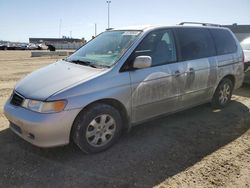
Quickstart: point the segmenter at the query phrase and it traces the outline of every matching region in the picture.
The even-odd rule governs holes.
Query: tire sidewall
[[[80,149],[86,153],[94,153],[103,151],[107,149],[113,145],[118,139],[120,136],[122,128],[122,122],[120,114],[115,108],[109,105],[103,104],[97,104],[87,109],[89,110],[84,110],[78,114],[73,126],[73,139]],[[89,144],[87,140],[86,135],[87,128],[89,124],[92,120],[98,116],[103,114],[107,114],[111,116],[115,119],[116,125],[116,129],[112,139],[106,145],[98,147],[95,147]]]

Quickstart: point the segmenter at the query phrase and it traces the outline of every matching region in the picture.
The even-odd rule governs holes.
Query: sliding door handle
[[[190,68],[189,71],[190,74],[194,74],[195,72],[196,71],[192,68]]]

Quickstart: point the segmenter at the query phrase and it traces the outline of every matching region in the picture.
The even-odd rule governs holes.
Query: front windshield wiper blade
[[[76,60],[68,60],[68,59],[65,61],[71,62],[77,64],[88,66],[95,68],[97,68],[97,66],[96,66],[92,63],[88,61]]]

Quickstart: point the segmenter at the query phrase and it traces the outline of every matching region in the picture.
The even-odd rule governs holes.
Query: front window
[[[66,61],[83,63],[97,67],[110,67],[116,63],[116,62],[126,51],[136,39],[141,32],[139,31],[108,31],[101,34],[97,37],[82,47],[73,54],[66,59]]]
[[[142,41],[135,50],[132,56],[133,61],[138,56],[150,56],[152,59],[152,65],[150,66],[156,66],[170,63],[176,61],[176,52],[174,38],[172,33],[171,30],[167,30],[163,29],[165,30],[160,30],[154,31],[148,34]]]

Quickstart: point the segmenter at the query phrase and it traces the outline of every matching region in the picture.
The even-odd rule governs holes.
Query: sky
[[[105,0],[0,0],[0,40],[5,40],[19,42],[28,42],[29,37],[54,37],[71,36],[74,38],[84,38],[88,40],[95,34],[95,23],[97,26],[97,33],[103,32],[108,26],[108,5]],[[231,24],[235,23],[242,24],[250,24],[250,0],[143,0],[111,0],[110,7],[110,27],[114,28],[135,25],[146,25],[150,24],[171,25],[175,25],[181,22],[186,21],[207,22],[221,24]],[[60,30],[60,21],[61,23],[61,33]]]

